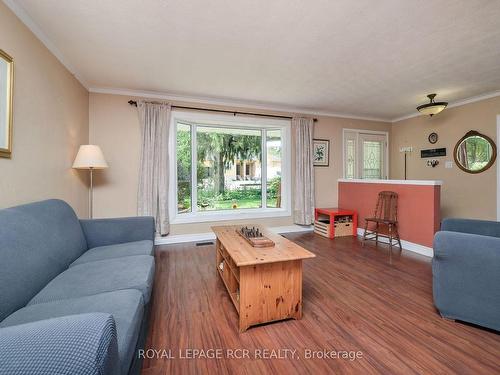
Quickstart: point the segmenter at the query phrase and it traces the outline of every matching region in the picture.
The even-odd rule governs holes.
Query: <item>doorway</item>
[[[344,178],[353,179],[387,179],[388,173],[388,134],[385,132],[376,132],[372,131],[344,129],[343,145],[344,151]]]

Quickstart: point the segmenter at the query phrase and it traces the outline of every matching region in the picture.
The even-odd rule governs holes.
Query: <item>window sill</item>
[[[263,218],[286,217],[291,215],[291,211],[288,209],[246,209],[244,210],[236,210],[212,212],[199,212],[195,214],[189,213],[176,215],[171,221],[171,224],[184,224],[189,223],[212,222],[235,220],[241,220]]]

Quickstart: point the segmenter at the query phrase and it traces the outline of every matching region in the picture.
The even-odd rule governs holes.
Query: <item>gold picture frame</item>
[[[14,62],[12,57],[2,50],[0,48],[0,157],[7,158],[11,158],[12,152],[13,110],[13,97],[14,75]]]

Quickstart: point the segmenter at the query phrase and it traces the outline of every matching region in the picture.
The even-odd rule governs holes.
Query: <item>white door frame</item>
[[[497,221],[500,221],[500,163],[499,159],[500,155],[500,148],[497,146],[497,158],[496,162],[497,182],[497,192],[496,196],[497,202]],[[497,115],[496,140],[497,145],[500,140],[500,115]]]
[[[342,165],[343,171],[342,178],[345,178],[345,158],[346,146],[344,141],[346,132],[351,132],[356,133],[356,147],[358,147],[359,139],[359,133],[366,134],[385,135],[386,139],[385,159],[386,159],[386,179],[388,179],[390,174],[389,146],[389,132],[385,131],[379,131],[362,129],[342,128]],[[358,159],[358,155],[356,155],[356,164]],[[356,166],[357,169],[357,163]]]

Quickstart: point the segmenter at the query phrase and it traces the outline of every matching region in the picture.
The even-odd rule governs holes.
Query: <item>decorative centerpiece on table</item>
[[[272,247],[276,244],[271,240],[262,234],[262,230],[257,227],[248,228],[247,225],[236,230],[236,232],[248,242],[251,246],[259,248],[260,247]]]

